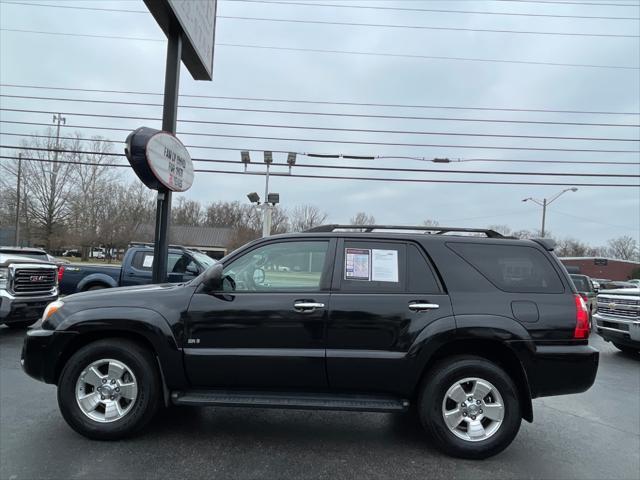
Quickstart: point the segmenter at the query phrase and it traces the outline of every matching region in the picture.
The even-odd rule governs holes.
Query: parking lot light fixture
[[[577,192],[579,188],[575,187],[571,187],[563,190],[548,199],[544,198],[541,200],[531,197],[529,197],[522,199],[522,202],[530,201],[539,205],[543,207],[542,220],[541,233],[541,237],[543,237],[544,239],[545,233],[546,209],[548,205],[557,199],[562,195],[567,192]]]
[[[247,197],[251,203],[254,203],[258,205],[260,204],[260,196],[256,193],[258,192],[252,192],[248,194],[247,193]]]
[[[251,162],[250,155],[249,151],[241,151],[241,160],[244,165],[244,170],[246,173],[248,164]]]

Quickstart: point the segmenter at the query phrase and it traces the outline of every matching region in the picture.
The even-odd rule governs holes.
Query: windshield
[[[218,262],[205,254],[198,252],[193,251],[191,253],[194,259],[203,266],[205,267],[205,269]]]

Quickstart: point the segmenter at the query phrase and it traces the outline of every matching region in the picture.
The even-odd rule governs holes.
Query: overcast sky
[[[181,94],[394,104],[626,112],[636,115],[546,113],[300,104],[211,99],[182,98],[182,105],[383,115],[623,124],[640,124],[640,27],[638,3],[626,0],[590,2],[610,5],[576,5],[507,1],[324,1],[318,3],[533,14],[538,16],[403,11],[220,1],[218,15],[322,21],[505,30],[632,35],[637,37],[597,37],[474,32],[253,21],[218,18],[213,82],[194,81],[185,68],[181,69]],[[637,141],[562,140],[328,131],[186,123],[178,122],[178,131],[317,140],[312,142],[179,135],[185,144],[251,150],[254,172],[262,171],[262,150],[364,155],[545,160],[550,164],[470,162],[446,164],[397,159],[356,160],[299,158],[297,163],[462,170],[640,174],[640,165],[586,165],[590,161],[640,162],[640,154],[462,148],[466,146],[619,150],[639,150],[639,127],[616,127],[476,122],[280,114],[180,108],[179,119],[340,128],[436,132],[633,139]],[[279,193],[284,208],[303,203],[315,204],[328,213],[330,222],[346,222],[359,210],[374,215],[378,223],[415,224],[431,218],[445,225],[484,227],[493,224],[506,224],[515,230],[540,228],[541,208],[521,199],[550,197],[567,186],[583,183],[635,184],[633,188],[580,187],[576,193],[567,193],[548,208],[546,229],[557,236],[578,238],[595,245],[619,235],[640,236],[640,187],[639,178],[529,176],[437,173],[388,173],[295,167],[294,174],[470,180],[554,182],[564,186],[471,185],[358,181],[272,177],[271,191]],[[1,83],[160,93],[163,89],[166,39],[150,14],[15,5],[0,3],[0,24],[3,29],[130,37],[160,41],[63,36],[7,31],[0,32],[0,79]],[[1,107],[63,112],[69,125],[132,128],[144,125],[159,128],[160,121],[74,116],[75,112],[160,118],[161,107],[78,103],[1,97]],[[264,192],[264,176],[199,173],[186,197],[206,203],[219,200],[246,200],[246,192]],[[624,69],[450,60],[246,48],[221,44],[237,44],[380,53],[633,67]],[[161,103],[161,96],[33,90],[0,86],[3,94]],[[36,3],[147,11],[143,1],[40,1]],[[193,158],[240,160],[240,151],[189,148]],[[124,141],[127,132],[64,127],[63,131]],[[51,114],[24,114],[1,111],[1,119],[51,123]],[[0,132],[34,133],[39,127],[1,123]],[[330,143],[338,141],[449,145],[445,147]],[[241,165],[196,163],[196,167],[242,172]],[[636,20],[566,18],[570,16],[631,17]],[[2,135],[3,145],[17,144],[17,137]],[[577,160],[586,164],[553,164],[559,160]],[[285,162],[287,154],[274,154],[275,161]]]

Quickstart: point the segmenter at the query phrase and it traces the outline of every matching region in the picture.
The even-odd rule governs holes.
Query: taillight
[[[63,277],[64,271],[65,269],[63,265],[60,265],[58,268],[57,277],[58,283],[60,283]]]
[[[576,324],[574,332],[574,339],[588,339],[590,331],[589,320],[589,315],[587,307],[585,302],[582,297],[578,293],[574,297],[575,301],[576,313]]]

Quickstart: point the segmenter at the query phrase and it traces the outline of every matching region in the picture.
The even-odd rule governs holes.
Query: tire
[[[107,288],[109,288],[105,286],[100,284],[97,284],[90,286],[83,291],[91,291],[103,289]]]
[[[634,348],[629,346],[619,344],[614,342],[614,346],[618,349],[624,353],[631,355],[638,355],[639,352],[640,354],[640,350],[638,348]]]
[[[58,384],[58,405],[65,420],[75,431],[88,438],[100,440],[114,440],[127,437],[139,431],[153,418],[161,403],[161,381],[153,355],[146,349],[134,342],[120,339],[104,339],[84,346],[69,359],[63,368]],[[85,397],[84,410],[80,405],[79,397]],[[107,373],[105,383],[101,377]],[[116,399],[110,401],[110,394]],[[93,364],[95,373],[91,372]]]
[[[426,430],[431,433],[435,441],[435,446],[447,454],[461,458],[474,459],[483,459],[497,454],[509,446],[517,434],[521,423],[521,407],[516,386],[507,373],[497,365],[480,357],[470,356],[455,356],[442,361],[427,373],[419,393],[418,407],[421,423]],[[451,421],[454,425],[460,420],[457,428],[449,427],[445,421],[445,412],[455,412],[457,407],[460,416],[450,415]],[[462,382],[471,379],[480,380],[481,385],[472,381]],[[454,387],[457,385],[464,390],[464,395]],[[458,397],[459,402],[455,402],[450,396]],[[477,387],[477,398],[472,394]],[[482,396],[489,386],[489,392]],[[495,419],[489,418],[488,411]],[[472,396],[472,402],[467,401]]]
[[[4,324],[8,327],[12,329],[25,329],[37,322],[37,319],[32,319],[34,320],[22,321],[15,322],[11,322]]]

